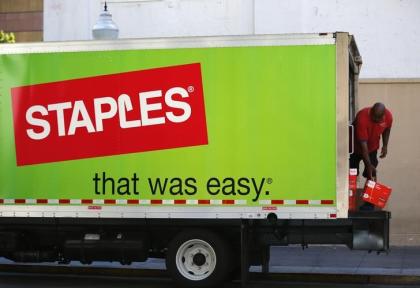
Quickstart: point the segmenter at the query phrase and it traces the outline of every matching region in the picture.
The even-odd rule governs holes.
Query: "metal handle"
[[[355,137],[354,132],[354,125],[350,124],[349,126],[351,129],[351,150],[350,154],[351,156],[354,152],[354,135]]]

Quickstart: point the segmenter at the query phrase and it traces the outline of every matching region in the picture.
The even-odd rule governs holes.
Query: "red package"
[[[363,195],[363,200],[381,208],[384,208],[390,195],[393,189],[389,187],[374,181],[368,180],[365,186],[364,192]]]

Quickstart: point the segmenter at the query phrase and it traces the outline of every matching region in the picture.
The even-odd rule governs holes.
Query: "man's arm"
[[[385,158],[387,154],[387,148],[390,135],[391,128],[386,128],[388,129],[385,129],[382,135],[383,144],[382,147],[380,158]]]
[[[367,174],[367,178],[370,180],[374,180],[373,177],[376,171],[376,169],[372,164],[370,161],[367,143],[367,141],[360,141],[360,143],[362,151],[362,157],[364,164],[366,168]]]

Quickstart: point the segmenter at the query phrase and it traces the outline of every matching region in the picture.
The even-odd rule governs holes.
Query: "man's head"
[[[385,106],[383,103],[379,103],[379,102],[373,105],[370,111],[370,117],[373,122],[378,123],[382,121],[385,113]]]

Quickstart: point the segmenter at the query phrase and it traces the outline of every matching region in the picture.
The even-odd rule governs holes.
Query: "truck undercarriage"
[[[384,252],[389,250],[389,225],[390,213],[386,211],[377,211],[373,212],[354,212],[349,214],[349,218],[329,220],[323,219],[277,219],[274,213],[264,220],[237,219],[233,220],[173,219],[119,219],[29,218],[0,218],[0,255],[16,262],[49,262],[68,263],[72,261],[79,261],[84,264],[90,264],[94,261],[117,261],[124,265],[145,261],[150,257],[157,258],[166,258],[168,267],[177,277],[178,269],[171,269],[179,258],[191,257],[191,264],[182,266],[187,273],[192,273],[192,278],[200,279],[201,271],[205,270],[206,265],[212,265],[211,255],[205,254],[210,251],[220,261],[228,265],[221,270],[236,271],[241,267],[242,275],[246,275],[250,265],[262,265],[264,271],[268,270],[269,254],[269,247],[296,244],[306,248],[310,245],[345,245],[351,249]],[[182,247],[185,255],[178,255]],[[222,278],[226,277],[225,273],[220,273]]]

